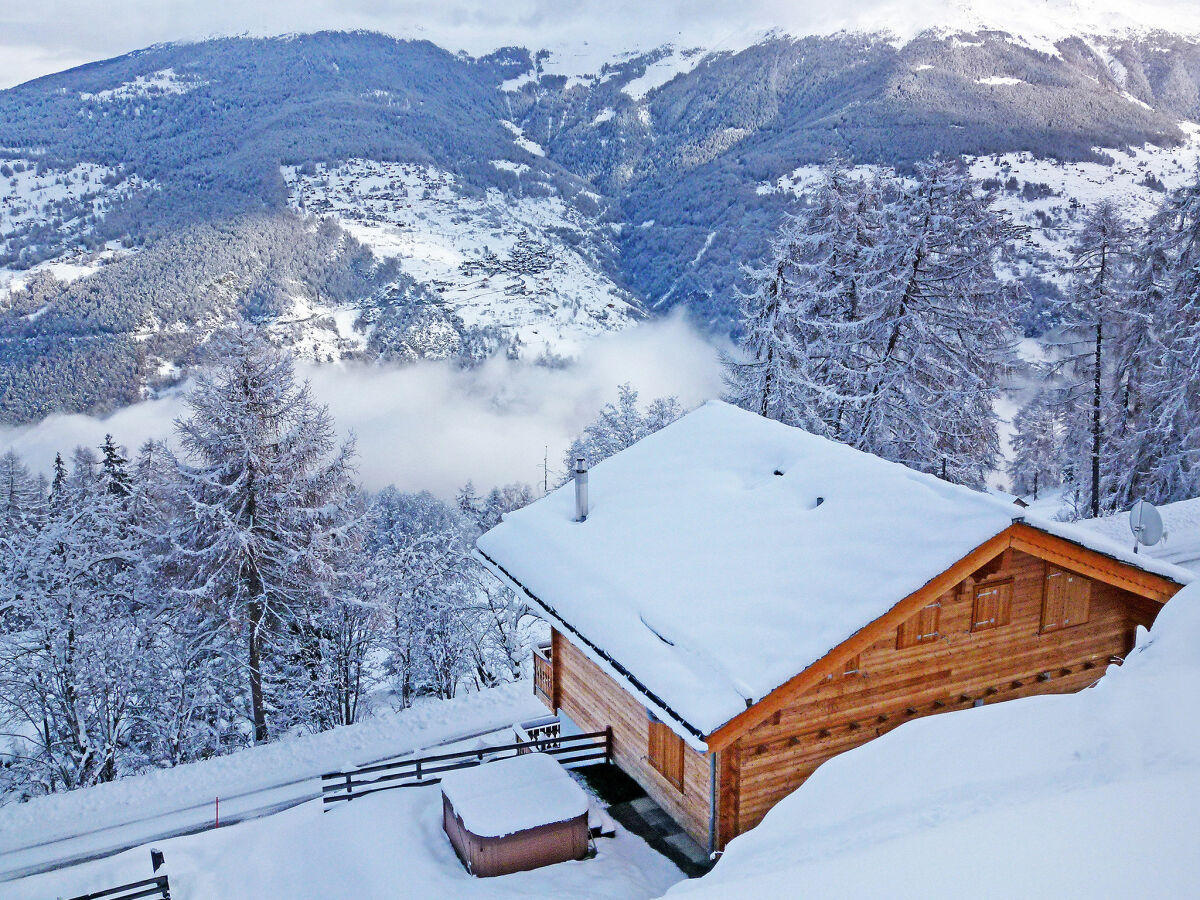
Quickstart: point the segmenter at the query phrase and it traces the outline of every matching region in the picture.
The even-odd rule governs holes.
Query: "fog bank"
[[[518,480],[541,485],[543,456],[548,450],[552,483],[568,443],[607,401],[615,400],[617,385],[627,381],[640,391],[644,401],[672,393],[688,408],[720,394],[721,374],[718,348],[678,316],[594,340],[574,364],[558,370],[505,359],[492,359],[477,369],[463,370],[447,363],[425,362],[399,367],[300,364],[297,374],[309,380],[316,398],[330,407],[339,433],[357,436],[361,481],[373,490],[391,483],[404,490],[427,489],[447,498],[470,478],[481,489]],[[97,446],[107,432],[132,452],[149,437],[170,438],[173,420],[187,411],[179,393],[130,406],[104,418],[79,415],[54,415],[33,426],[0,428],[0,448],[14,447],[37,471],[48,472],[56,452],[66,455],[78,444]]]

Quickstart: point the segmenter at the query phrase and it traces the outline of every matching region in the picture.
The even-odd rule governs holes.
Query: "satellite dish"
[[[1160,514],[1155,506],[1144,500],[1137,500],[1131,508],[1129,522],[1131,530],[1135,537],[1135,553],[1139,544],[1150,546],[1158,543],[1163,537],[1163,524]]]

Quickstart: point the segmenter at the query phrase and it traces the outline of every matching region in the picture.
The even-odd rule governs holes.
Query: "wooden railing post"
[[[353,789],[352,776],[348,771],[345,775],[347,798],[349,800],[353,799]]]
[[[605,727],[605,763],[612,763],[612,748],[613,730],[611,724]]]

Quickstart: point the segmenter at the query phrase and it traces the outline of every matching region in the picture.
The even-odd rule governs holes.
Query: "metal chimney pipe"
[[[575,521],[582,522],[586,520],[588,512],[588,471],[585,457],[577,457],[575,463],[574,473],[575,495]]]

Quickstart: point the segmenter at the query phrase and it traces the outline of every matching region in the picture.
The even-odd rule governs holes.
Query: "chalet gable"
[[[791,703],[806,691],[845,668],[846,661],[855,658],[867,648],[888,637],[912,618],[925,606],[968,578],[985,582],[993,570],[991,566],[1010,550],[1022,551],[1063,569],[1134,594],[1156,605],[1164,603],[1180,589],[1180,584],[1164,576],[1142,570],[1065,538],[1017,520],[1010,527],[966,556],[956,564],[898,603],[887,613],[863,627],[795,677],[706,737],[708,750],[720,750]]]

